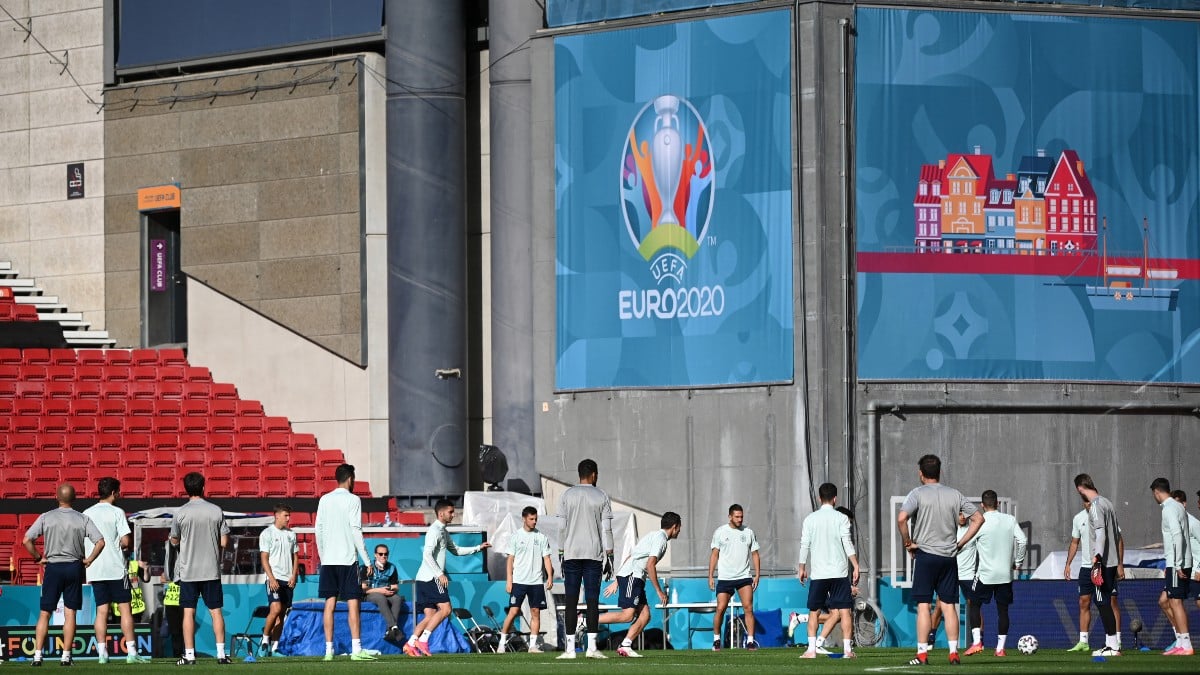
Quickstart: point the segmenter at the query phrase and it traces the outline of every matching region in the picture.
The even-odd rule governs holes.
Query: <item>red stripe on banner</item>
[[[858,252],[856,256],[857,272],[864,273],[977,274],[1034,275],[1069,277],[1091,277],[1098,278],[1102,276],[1102,258],[1097,255],[1065,256],[955,253],[951,254],[934,252],[923,253]],[[1153,270],[1175,270],[1177,280],[1200,279],[1200,259],[1151,259],[1148,266]],[[1107,266],[1143,267],[1143,259],[1139,257],[1108,257]],[[1110,275],[1110,280],[1131,278]]]

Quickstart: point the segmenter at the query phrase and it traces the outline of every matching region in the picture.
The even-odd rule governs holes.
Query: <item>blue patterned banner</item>
[[[937,11],[859,9],[856,29],[858,344],[860,379],[1025,379],[1140,382],[1200,382],[1200,241],[1196,226],[1200,200],[1200,29],[1195,22]]]
[[[791,381],[793,370],[792,270],[792,139],[790,11],[778,11],[558,38],[556,44],[557,389],[627,387],[675,387]]]
[[[753,0],[546,0],[546,24],[551,27],[556,27],[588,23],[688,9],[703,8],[712,6],[745,3]]]

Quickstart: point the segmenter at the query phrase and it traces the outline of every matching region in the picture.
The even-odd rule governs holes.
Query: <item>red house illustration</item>
[[[1084,168],[1084,163],[1073,150],[1065,150],[1059,157],[1051,174],[1044,196],[1046,207],[1046,230],[1047,246],[1052,254],[1096,249],[1096,195]]]

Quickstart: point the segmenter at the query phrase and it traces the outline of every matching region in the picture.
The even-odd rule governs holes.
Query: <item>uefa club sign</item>
[[[714,206],[716,190],[713,154],[705,123],[694,106],[684,98],[668,94],[656,97],[642,108],[634,119],[625,138],[620,175],[621,210],[628,234],[635,250],[646,262],[659,287],[646,289],[620,289],[617,294],[620,320],[669,319],[720,315],[725,307],[724,289],[720,286],[688,285],[687,264],[708,239],[708,231]]]

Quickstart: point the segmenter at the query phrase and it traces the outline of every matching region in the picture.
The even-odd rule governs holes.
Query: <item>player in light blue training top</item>
[[[320,497],[315,522],[315,537],[321,565],[318,586],[318,596],[325,599],[324,613],[325,653],[324,660],[331,661],[334,655],[334,617],[337,600],[345,601],[347,608],[347,616],[351,637],[351,660],[376,660],[379,651],[363,648],[361,640],[361,602],[362,594],[359,561],[364,569],[371,564],[366,552],[362,532],[361,499],[353,493],[355,470],[353,465],[343,464],[336,468],[334,475],[339,487]]]
[[[850,637],[853,633],[851,611],[853,605],[852,588],[858,585],[859,569],[856,550],[853,543],[849,518],[836,510],[837,488],[831,483],[823,483],[817,490],[822,506],[803,521],[798,568],[798,576],[802,586],[812,579],[807,605],[809,609],[808,632],[808,646],[801,658],[816,658],[819,644],[817,634],[819,613],[823,608],[839,615],[843,632],[843,657],[855,658]]]
[[[417,583],[415,610],[424,612],[424,617],[416,624],[408,641],[403,648],[404,653],[411,657],[430,656],[428,641],[436,627],[451,614],[451,603],[448,593],[449,579],[445,569],[446,551],[458,556],[470,555],[490,547],[489,541],[477,546],[457,547],[446,528],[454,519],[456,510],[452,502],[442,499],[435,503],[436,519],[427,532],[423,548],[422,563],[415,578]]]
[[[998,496],[994,490],[986,490],[981,494],[984,522],[974,540],[977,547],[978,567],[968,612],[969,624],[972,630],[972,646],[964,653],[969,656],[983,651],[981,607],[996,598],[998,619],[996,657],[1005,657],[1005,645],[1010,623],[1008,609],[1014,600],[1012,583],[1014,572],[1024,561],[1028,541],[1026,536],[1013,516],[998,511]]]
[[[283,656],[279,652],[279,642],[283,627],[285,613],[292,606],[294,589],[297,579],[298,547],[296,534],[290,528],[291,507],[285,504],[279,504],[274,507],[274,522],[260,533],[259,544],[261,562],[266,578],[266,592],[269,603],[268,615],[264,622],[259,653],[264,656]]]
[[[643,537],[635,546],[618,571],[617,578],[604,589],[606,598],[619,591],[618,604],[619,610],[605,613],[599,617],[599,624],[632,623],[617,651],[618,656],[637,658],[642,657],[632,647],[632,643],[644,629],[651,617],[650,609],[645,589],[645,582],[648,577],[662,605],[666,603],[667,595],[659,580],[657,565],[666,553],[669,541],[677,538],[681,530],[681,517],[676,513],[668,511],[660,518],[660,528]]]
[[[709,588],[716,591],[717,605],[713,622],[713,651],[720,651],[722,643],[721,631],[725,612],[734,593],[738,594],[741,601],[747,635],[746,649],[757,650],[757,644],[754,640],[753,594],[759,583],[761,569],[758,543],[753,531],[743,526],[744,514],[741,504],[733,504],[728,509],[729,523],[716,529],[712,539],[708,573]]]
[[[523,602],[528,599],[530,610],[530,640],[527,649],[529,653],[542,653],[539,644],[541,611],[547,608],[546,593],[553,585],[553,571],[549,541],[545,534],[537,530],[538,512],[534,506],[527,506],[522,510],[523,528],[512,535],[509,542],[506,565],[506,591],[509,595],[509,608],[502,626],[498,652],[503,653],[508,649],[509,633],[516,618],[520,613]]]
[[[1190,639],[1187,613],[1183,601],[1187,598],[1192,568],[1192,562],[1189,541],[1189,524],[1185,508],[1170,496],[1171,489],[1168,479],[1160,477],[1151,482],[1151,490],[1154,498],[1161,507],[1161,524],[1165,562],[1165,583],[1158,603],[1175,630],[1176,644],[1163,654],[1167,656],[1189,656],[1194,654]]]

